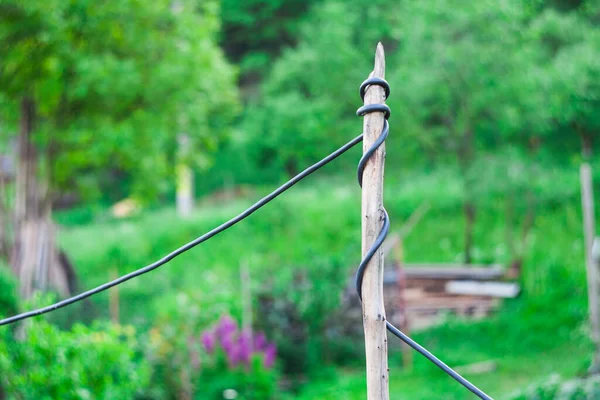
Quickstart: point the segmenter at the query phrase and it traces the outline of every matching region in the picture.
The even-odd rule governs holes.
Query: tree
[[[581,140],[581,146],[582,158],[587,162],[591,156],[593,140],[600,132],[600,121],[598,117],[600,105],[600,36],[594,28],[590,26],[585,34],[585,40],[579,41],[563,48],[557,53],[554,63],[556,82],[556,92],[562,95],[555,110],[558,122],[564,127],[570,130]],[[583,25],[583,20],[578,22]]]
[[[329,1],[315,6],[301,26],[298,44],[295,48],[286,49],[273,67],[261,88],[261,98],[250,105],[243,125],[246,136],[241,140],[244,146],[255,151],[255,158],[261,167],[278,168],[284,170],[288,176],[295,174],[304,166],[323,157],[323,142],[343,143],[357,133],[360,125],[355,116],[355,111],[361,104],[356,89],[366,77],[365,71],[369,71],[370,55],[378,41],[383,40],[384,44],[391,43],[392,21],[396,19],[395,14],[390,12],[394,5],[387,1],[362,1],[351,4],[339,1]],[[356,13],[357,8],[364,12]]]
[[[557,34],[565,25],[571,28],[569,39],[556,48],[552,66],[555,78],[554,82],[556,97],[555,106],[552,111],[562,132],[567,138],[579,137],[581,145],[581,164],[580,168],[583,220],[585,258],[587,270],[591,334],[595,347],[590,372],[600,371],[600,337],[599,314],[598,271],[592,252],[592,248],[596,234],[591,160],[594,141],[600,133],[600,35],[594,25],[578,15],[559,16],[551,14],[551,27],[556,29],[550,31],[555,37],[561,37]]]
[[[215,44],[219,23],[216,3],[185,0],[173,4],[167,0],[148,2],[133,0],[97,3],[80,0],[66,2],[58,0],[23,2],[15,0],[0,0],[0,40],[4,45],[0,50],[0,96],[8,100],[8,106],[1,110],[1,119],[8,126],[19,125],[14,242],[11,264],[21,279],[21,292],[27,297],[34,287],[46,287],[48,280],[63,293],[68,292],[54,241],[54,226],[51,221],[52,205],[65,189],[87,194],[101,191],[103,176],[117,172],[131,180],[131,190],[147,198],[163,192],[176,155],[175,136],[185,131],[195,152],[189,161],[198,166],[206,166],[208,154],[223,136],[236,109],[235,74]]]
[[[465,218],[464,247],[464,260],[469,264],[472,260],[473,234],[477,211],[476,172],[473,167],[477,157],[477,148],[502,143],[502,128],[498,127],[505,106],[524,94],[522,90],[515,90],[519,85],[519,76],[533,65],[530,47],[522,33],[524,13],[521,7],[515,2],[478,1],[467,4],[452,0],[409,2],[403,8],[401,45],[395,60],[402,70],[391,83],[403,88],[404,108],[403,117],[414,120],[420,132],[419,138],[426,148],[439,149],[454,155],[463,181],[464,195],[463,210]]]
[[[295,44],[302,18],[305,13],[317,0],[221,0],[221,11],[223,23],[223,31],[221,37],[221,43],[228,57],[240,65],[246,81],[255,80],[257,73],[259,77],[268,67],[274,55],[278,55],[281,49],[287,46]]]

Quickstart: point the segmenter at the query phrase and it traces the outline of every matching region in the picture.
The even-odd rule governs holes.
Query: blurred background
[[[9,316],[75,294],[146,265],[233,216],[278,185],[361,133],[362,121],[354,112],[362,104],[357,89],[372,69],[375,47],[380,40],[386,51],[391,133],[386,145],[385,201],[393,225],[386,245],[385,295],[388,318],[496,399],[600,399],[600,353],[592,340],[598,318],[597,263],[590,251],[594,235],[594,186],[598,187],[597,135],[600,131],[600,3],[596,0],[367,0],[148,0],[0,0],[0,316]],[[360,259],[360,192],[354,171],[362,150],[357,147],[240,224],[156,271],[73,306],[27,322],[0,329],[0,399],[364,399],[366,395],[362,319],[351,278]],[[421,357],[389,339],[390,393],[392,399],[470,399],[474,396]],[[588,314],[588,276],[592,308]]]

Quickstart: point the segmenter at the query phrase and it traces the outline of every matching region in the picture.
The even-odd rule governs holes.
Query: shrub
[[[276,353],[275,344],[267,342],[265,335],[261,332],[253,334],[249,331],[239,330],[234,320],[227,316],[223,316],[219,321],[216,326],[202,333],[200,340],[202,344],[201,349],[203,356],[196,358],[200,371],[195,398],[200,399],[220,399],[224,398],[253,399],[273,399],[277,391],[278,372],[274,366]]]
[[[265,335],[261,331],[254,334],[244,330],[239,330],[234,320],[228,316],[223,316],[211,327],[203,331],[194,328],[196,324],[182,326],[176,333],[169,326],[152,328],[150,334],[148,359],[153,360],[154,375],[152,380],[161,386],[153,387],[153,393],[161,398],[178,393],[187,398],[204,399],[216,399],[231,398],[251,400],[256,399],[270,399],[275,398],[279,376],[278,370],[275,366],[276,349],[274,344],[267,342]]]
[[[597,377],[592,377],[585,379],[564,380],[558,375],[554,374],[540,382],[533,383],[523,390],[511,397],[511,400],[566,400],[589,399],[596,399],[600,394],[600,379]]]
[[[3,337],[0,341],[0,383],[9,399],[90,399],[131,399],[147,388],[149,381],[149,367],[139,356],[139,347],[133,327],[108,324],[89,327],[77,324],[69,331],[63,331],[43,320],[31,320],[27,325],[25,340],[16,340],[9,329],[0,332]]]
[[[17,286],[16,281],[8,269],[4,265],[0,263],[0,316],[8,316],[16,313],[18,308],[17,293]]]
[[[357,327],[361,335],[358,343],[355,335],[348,335],[342,300],[344,292],[348,284],[348,273],[352,265],[341,255],[325,256],[306,256],[307,262],[306,266],[297,266],[287,265],[276,272],[271,271],[271,279],[265,277],[259,298],[258,311],[260,327],[267,331],[276,342],[281,355],[282,369],[285,374],[302,379],[308,376],[312,378],[321,378],[330,372],[324,366],[335,364],[340,365],[349,365],[362,356],[362,327]],[[343,255],[351,252],[341,250]]]

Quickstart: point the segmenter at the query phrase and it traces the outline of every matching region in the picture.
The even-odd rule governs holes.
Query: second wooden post
[[[373,257],[367,266],[362,285],[362,300],[366,355],[367,400],[389,400],[386,320],[383,299],[383,255],[380,249]],[[382,229],[384,220],[383,201],[383,185],[385,150],[386,145],[382,144],[369,159],[363,172],[362,209],[362,251],[363,257],[373,244]],[[381,111],[364,115],[363,130],[364,137],[363,146],[363,152],[367,151],[382,133],[384,121],[384,115]],[[383,88],[372,84],[365,90],[364,105],[385,103],[385,94]],[[376,50],[374,70],[370,76],[374,77],[385,78],[385,59],[383,45],[379,43]]]
[[[593,248],[595,233],[595,221],[593,191],[593,182],[591,168],[589,162],[584,162],[581,166],[580,170],[582,203],[584,234],[585,255],[588,286],[588,297],[589,313],[591,329],[591,337],[594,344],[594,352],[590,372],[595,373],[600,372],[600,313],[599,272],[597,266],[597,261],[594,256]]]

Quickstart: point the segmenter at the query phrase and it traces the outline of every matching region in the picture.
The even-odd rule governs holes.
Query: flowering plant
[[[217,345],[221,346],[227,359],[229,368],[232,369],[240,365],[249,366],[252,356],[260,356],[263,360],[263,364],[266,369],[272,368],[275,360],[276,352],[276,346],[272,343],[268,343],[263,332],[253,334],[247,330],[238,331],[237,323],[229,316],[224,316],[219,321],[215,327],[203,332],[201,339],[204,350],[209,355],[215,352]]]
[[[192,357],[192,361],[200,370],[199,379],[196,388],[197,398],[216,399],[230,398],[245,399],[268,399],[275,397],[278,375],[275,365],[276,349],[274,344],[267,341],[264,332],[253,333],[247,330],[240,330],[234,320],[229,316],[223,316],[215,325],[201,334],[200,339],[202,352]]]

